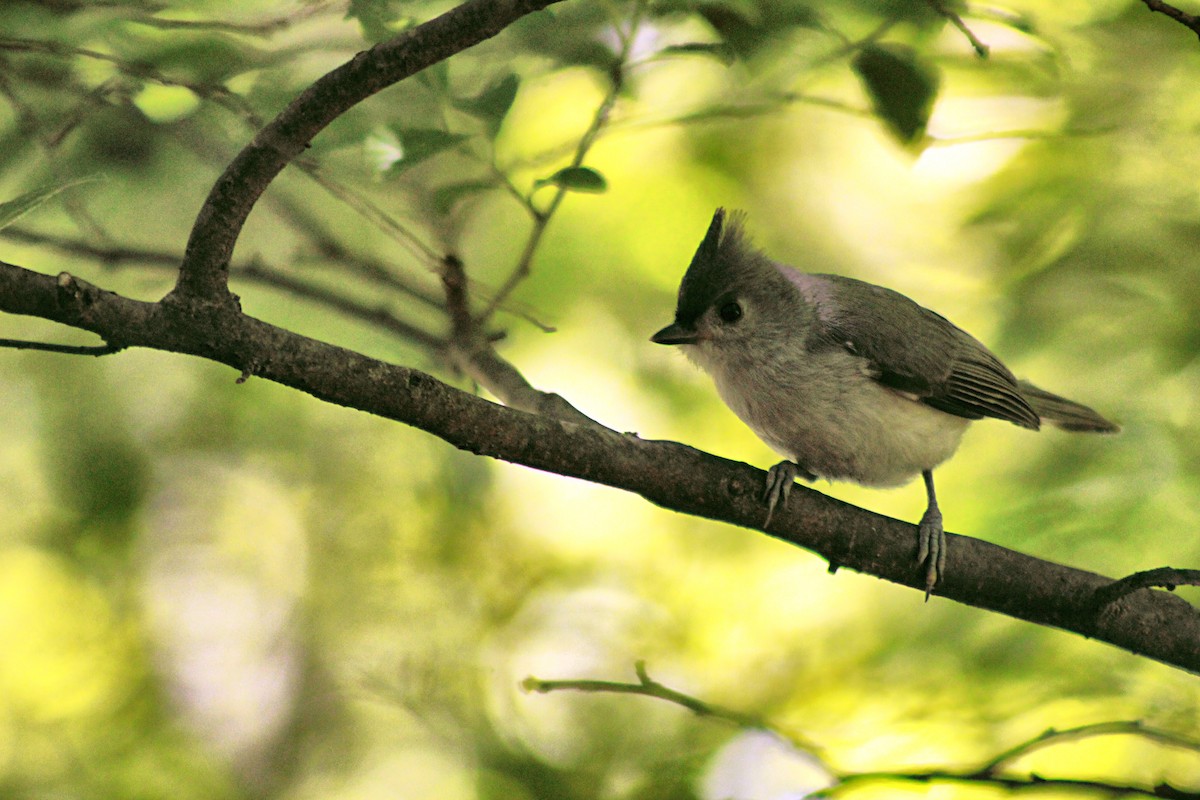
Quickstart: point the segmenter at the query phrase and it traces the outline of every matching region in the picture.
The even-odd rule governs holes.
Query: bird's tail
[[[1041,419],[1067,431],[1082,432],[1116,433],[1120,430],[1119,426],[1104,418],[1091,408],[1041,389],[1026,381],[1022,380],[1018,382],[1021,393]]]

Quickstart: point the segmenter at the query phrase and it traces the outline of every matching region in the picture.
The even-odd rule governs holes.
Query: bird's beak
[[[695,344],[700,338],[697,332],[676,322],[667,326],[652,336],[651,341],[658,344],[669,345]]]

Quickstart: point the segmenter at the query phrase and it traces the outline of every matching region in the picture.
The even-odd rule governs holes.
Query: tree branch
[[[456,256],[450,255],[443,262],[441,275],[446,297],[446,306],[452,321],[451,337],[446,349],[449,356],[456,366],[509,407],[580,424],[598,424],[585,415],[558,394],[543,392],[534,388],[514,366],[496,353],[491,341],[480,328],[481,323],[471,313],[468,292],[468,281],[463,264]]]
[[[1164,14],[1185,26],[1200,36],[1200,16],[1187,13],[1162,0],[1143,0],[1144,4],[1153,12]]]
[[[546,680],[528,676],[521,684],[523,691],[544,693],[560,691],[638,695],[663,700],[686,708],[698,716],[722,720],[743,728],[770,732],[811,756],[828,775],[830,786],[815,792],[810,796],[833,796],[855,784],[877,782],[957,783],[995,786],[1013,790],[1036,788],[1063,788],[1119,797],[1134,795],[1181,800],[1200,800],[1200,792],[1183,790],[1166,783],[1148,786],[1088,779],[1048,777],[1037,774],[1021,775],[1003,771],[1013,762],[1033,752],[1068,741],[1116,735],[1132,735],[1168,746],[1200,753],[1200,741],[1165,730],[1146,726],[1137,721],[1109,721],[1060,730],[1052,728],[997,754],[973,769],[882,770],[867,772],[848,772],[837,769],[824,749],[807,738],[782,729],[761,717],[712,704],[674,689],[650,678],[642,660],[634,664],[638,683],[587,679]]]
[[[617,682],[591,679],[543,680],[530,675],[520,684],[523,691],[544,694],[557,691],[574,691],[588,693],[632,694],[659,699],[681,706],[698,716],[722,720],[742,728],[764,730],[781,737],[797,748],[814,755],[818,760],[825,761],[821,747],[798,734],[784,730],[758,715],[746,713],[707,702],[691,695],[686,694],[650,678],[644,662],[639,660],[634,664],[638,683]]]
[[[177,284],[171,296],[175,300],[233,305],[227,286],[227,269],[236,241],[255,202],[279,172],[308,146],[309,141],[341,114],[365,98],[448,57],[493,36],[517,19],[559,0],[471,0],[434,19],[360,54],[315,82],[258,133],[236,157],[217,180],[198,215],[191,233]]]
[[[112,345],[139,346],[199,356],[305,392],[321,400],[402,422],[433,434],[462,450],[634,492],[663,507],[761,531],[766,510],[760,500],[765,473],[748,465],[722,459],[677,443],[649,441],[594,425],[582,425],[507,408],[453,388],[420,371],[385,363],[278,328],[241,313],[235,306],[139,302],[98,288],[64,273],[54,278],[0,261],[0,311],[35,316],[94,332]],[[1200,672],[1200,612],[1181,599],[1165,592],[1138,592],[1097,610],[1092,597],[1110,578],[1031,557],[980,540],[949,534],[948,571],[936,594],[961,602],[1098,639],[1144,656],[1194,672]],[[923,591],[925,580],[915,561],[916,527],[837,501],[798,485],[785,509],[777,513],[767,534],[817,553],[835,564]]]
[[[1173,591],[1177,586],[1184,585],[1200,586],[1200,570],[1192,569],[1177,569],[1169,567],[1163,567],[1134,573],[1097,590],[1094,599],[1098,608],[1141,589],[1159,587]]]

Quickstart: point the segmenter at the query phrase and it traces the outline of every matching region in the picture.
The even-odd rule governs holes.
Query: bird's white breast
[[[685,347],[693,361],[710,373],[724,402],[772,449],[822,478],[849,480],[872,486],[897,486],[948,459],[958,447],[969,420],[929,407],[914,398],[879,384],[862,369],[862,360],[840,350],[831,350],[793,360],[756,354],[751,364],[742,358],[735,364],[703,345]]]

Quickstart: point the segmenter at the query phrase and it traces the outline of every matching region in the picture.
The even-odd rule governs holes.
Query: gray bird
[[[742,228],[743,215],[718,209],[681,283],[674,322],[652,336],[654,343],[681,346],[688,357],[711,375],[721,398],[764,442],[787,459],[769,469],[765,494],[767,526],[777,505],[785,502],[796,478],[846,480],[877,487],[898,486],[921,474],[929,503],[919,523],[917,563],[925,565],[926,599],[944,570],[946,547],[942,516],[936,501],[932,471],[954,453],[970,421],[992,416],[1035,431],[1045,421],[1070,432],[1116,432],[1120,428],[1091,409],[1018,380],[989,349],[948,320],[890,289],[837,275],[804,273],[773,261],[749,243]]]

